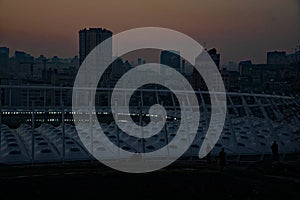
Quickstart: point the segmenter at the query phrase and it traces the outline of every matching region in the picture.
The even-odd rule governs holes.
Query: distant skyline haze
[[[36,57],[42,54],[48,57],[56,55],[60,57],[72,57],[78,54],[78,31],[83,28],[96,27],[102,27],[110,30],[115,34],[129,29],[148,26],[170,28],[186,34],[208,48],[216,48],[221,54],[222,65],[232,60],[237,61],[250,59],[255,63],[262,63],[266,61],[266,52],[276,50],[292,53],[294,48],[300,44],[300,0],[294,0],[242,0],[230,0],[226,1],[220,0],[168,0],[164,1],[158,0],[130,0],[126,1],[118,0],[103,1],[95,0],[86,1],[82,0],[53,0],[49,1],[29,0],[24,1],[14,0],[0,0],[0,46],[6,46],[10,48],[10,56],[17,50],[25,51]]]

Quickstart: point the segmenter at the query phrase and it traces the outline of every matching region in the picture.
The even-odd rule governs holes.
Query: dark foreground
[[[224,172],[220,173],[216,164],[207,165],[189,162],[184,164],[178,163],[159,171],[143,174],[130,174],[118,172],[96,163],[64,164],[33,166],[18,166],[12,167],[0,166],[0,200],[11,199],[18,197],[25,199],[59,199],[62,197],[69,199],[137,199],[201,199],[199,198],[225,199],[300,199],[300,169],[298,164],[273,164],[260,163],[246,167],[236,166],[227,166]]]

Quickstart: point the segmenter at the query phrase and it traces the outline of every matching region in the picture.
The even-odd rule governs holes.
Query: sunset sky
[[[42,54],[49,57],[56,55],[63,57],[72,57],[78,54],[78,30],[87,27],[103,27],[111,30],[116,33],[132,28],[150,26],[170,28],[187,34],[208,48],[215,47],[219,50],[223,64],[230,60],[238,61],[251,58],[254,62],[265,62],[266,51],[277,50],[284,50],[290,53],[295,46],[300,44],[300,0],[198,0],[71,0],[25,0],[0,0],[0,46],[9,46],[12,55],[15,50],[25,51],[35,56]]]

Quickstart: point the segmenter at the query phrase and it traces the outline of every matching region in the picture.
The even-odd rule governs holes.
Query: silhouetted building
[[[299,67],[300,61],[300,51],[295,51],[297,52],[287,55],[287,62],[292,65],[298,65]]]
[[[9,48],[5,47],[0,47],[0,70],[4,70],[7,69],[9,60]]]
[[[22,79],[27,79],[31,77],[33,65],[32,64],[34,61],[34,57],[27,53],[22,51],[15,51],[14,57],[13,60],[13,66],[11,66],[12,71],[15,76],[17,76]]]
[[[163,64],[171,67],[179,71],[180,71],[180,65],[181,61],[180,60],[180,56],[178,51],[169,50],[165,50],[161,52],[160,59],[161,64]]]
[[[36,61],[41,62],[42,62],[47,59],[44,55],[40,55],[37,59],[36,57]]]
[[[239,71],[239,67],[238,64],[232,61],[229,61],[226,68],[228,69],[226,70],[233,71]]]
[[[212,60],[213,60],[218,69],[219,69],[220,61],[220,55],[215,48],[212,49],[207,51],[207,53],[202,53],[196,57],[195,61],[195,65],[202,68],[202,75],[206,77],[210,77],[213,82],[213,87],[216,89],[221,89],[218,87],[222,85],[219,81],[217,73],[214,73]],[[194,70],[193,68],[192,83],[193,87],[197,90],[199,89],[203,91],[203,90],[207,90],[207,86],[202,77],[195,68]]]
[[[214,47],[213,49],[211,49],[207,51],[210,56],[213,60],[218,68],[219,70],[220,68],[220,55]]]
[[[92,28],[86,29],[86,28],[79,31],[79,64],[81,64],[89,53],[99,44],[105,40],[111,37],[112,37],[112,33],[110,30],[99,28]],[[101,56],[105,56],[105,59],[111,60],[112,54],[112,48],[111,44],[107,47],[107,51],[105,52],[101,52]]]
[[[251,72],[250,73],[250,69],[252,65],[252,64],[251,60],[247,60],[245,61],[241,61],[239,64],[239,71],[241,76],[249,76]]]
[[[274,92],[279,93],[283,92],[284,88],[286,88],[286,83],[284,82],[288,76],[292,73],[293,75],[293,67],[281,64],[252,64],[251,61],[243,61],[239,63],[240,70],[240,74],[239,81],[240,89],[243,91],[264,92],[268,92],[270,93]]]
[[[272,65],[286,65],[287,63],[287,61],[286,52],[282,51],[274,51],[272,52],[267,52],[267,64]]]
[[[15,60],[19,62],[28,61],[33,61],[33,57],[29,54],[25,53],[27,52],[19,51],[15,51],[14,58],[17,59]]]
[[[227,91],[234,92],[238,91],[239,89],[239,72],[235,71],[227,70],[225,67],[221,72],[222,80],[223,78],[224,85]]]

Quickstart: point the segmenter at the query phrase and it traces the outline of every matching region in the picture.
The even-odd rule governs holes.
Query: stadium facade
[[[132,98],[133,103],[130,113],[118,113],[118,119],[122,123],[122,115],[130,115],[138,123],[148,124],[149,120],[149,107],[154,104],[163,102],[165,108],[167,112],[167,121],[163,129],[156,135],[147,140],[133,137],[123,132],[116,124],[111,114],[109,98],[113,89],[98,89],[95,97],[102,100],[96,101],[96,112],[101,127],[97,127],[92,121],[89,126],[80,127],[87,137],[79,138],[73,121],[71,105],[67,103],[65,93],[72,93],[72,87],[37,87],[0,85],[1,90],[10,101],[1,101],[1,110],[0,114],[1,120],[1,146],[0,163],[11,164],[42,163],[68,161],[85,161],[94,159],[90,152],[100,152],[109,159],[110,153],[101,144],[96,135],[92,135],[93,130],[101,128],[110,141],[124,150],[137,153],[154,151],[161,148],[169,142],[176,134],[181,117],[180,108],[174,96],[169,90],[151,89],[139,89],[139,94]],[[299,121],[300,113],[299,97],[291,96],[245,93],[227,93],[227,110],[225,124],[218,141],[210,153],[215,158],[223,147],[230,158],[236,161],[250,160],[255,161],[271,158],[271,145],[276,140],[279,146],[280,160],[298,159],[300,151],[300,125]],[[198,130],[190,148],[180,157],[184,159],[199,159],[198,154],[210,122],[210,106],[209,96],[214,94],[203,91],[196,91],[200,107],[200,118]],[[13,103],[12,98],[13,93],[24,94],[23,105]],[[52,105],[47,104],[46,98],[48,93],[53,94],[53,98],[58,100]],[[25,95],[40,91],[40,95],[36,102]],[[88,108],[78,114],[87,115],[91,114]],[[169,147],[176,149],[176,144]],[[122,125],[126,126],[125,120]],[[165,155],[167,159],[167,150]]]

